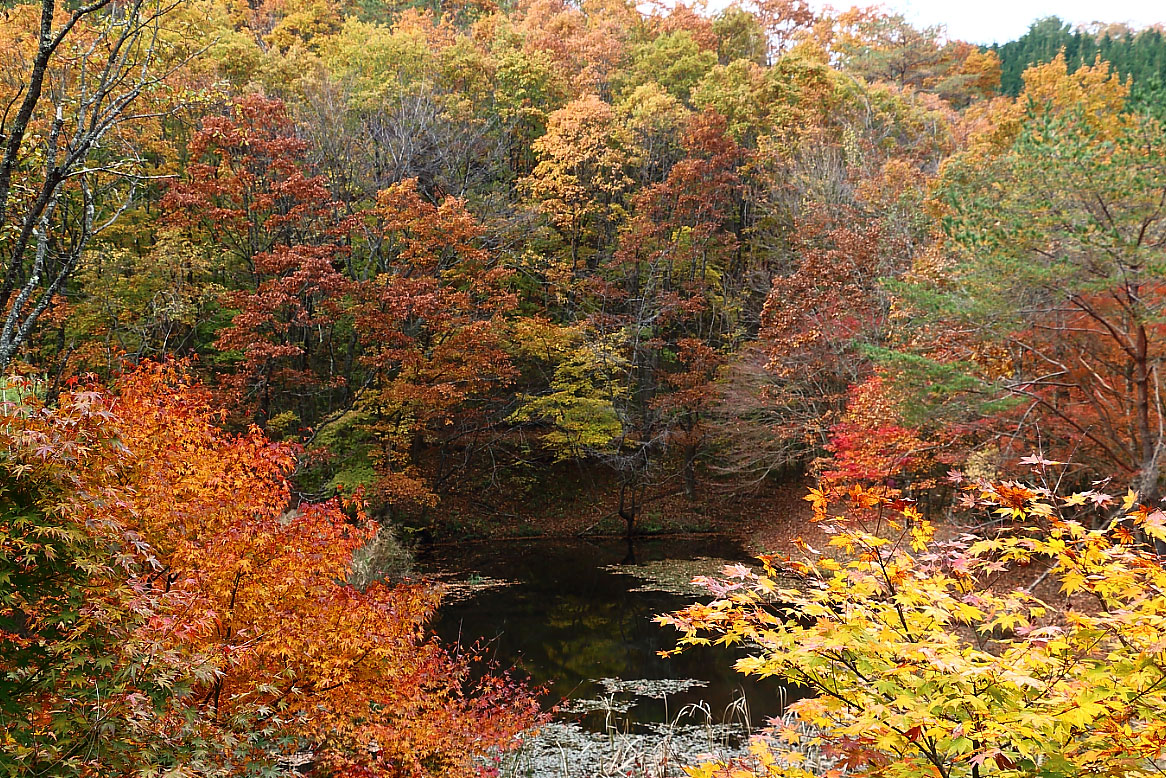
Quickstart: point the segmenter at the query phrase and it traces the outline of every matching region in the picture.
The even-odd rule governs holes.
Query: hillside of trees
[[[673,618],[692,641],[709,630],[765,647],[755,669],[828,693],[822,661],[862,685],[937,651],[960,653],[948,624],[1016,643],[984,648],[971,664],[998,682],[996,658],[1012,650],[1062,651],[1010,679],[1001,708],[1024,720],[1024,744],[987,747],[1009,729],[979,708],[992,683],[879,718],[878,704],[895,707],[899,691],[812,708],[806,721],[837,729],[839,745],[876,775],[1140,775],[1162,757],[1161,472],[1166,457],[1166,54],[1160,30],[1070,29],[1054,17],[989,50],[873,9],[816,14],[804,0],[748,0],[712,14],[681,4],[638,7],[623,0],[492,0],[401,5],[373,0],[99,0],[5,5],[0,19],[0,775],[248,775],[285,769],[306,752],[320,776],[471,776],[542,719],[530,690],[506,677],[470,673],[473,657],[439,646],[426,631],[439,595],[424,583],[386,579],[368,559],[404,529],[458,539],[467,515],[495,526],[539,521],[549,501],[591,491],[629,537],[641,529],[647,505],[667,500],[731,506],[792,476],[813,479],[820,521],[842,502],[853,519],[896,517],[837,545],[862,557],[824,595],[785,600],[822,613],[821,654],[776,661],[787,646],[730,597],[721,620],[706,611]],[[1040,561],[1112,615],[1066,632],[1021,607],[1028,593],[953,604],[952,591],[1010,565]],[[983,512],[983,528],[1040,530],[1040,541],[959,548],[933,539],[928,521]],[[861,667],[831,648],[828,623],[859,591],[878,610],[857,649]],[[1033,744],[1072,742],[1079,761],[1106,766],[1115,732],[1137,744],[1126,771],[1054,772]],[[1124,674],[1089,704],[1090,719],[1072,695],[1097,681],[1089,651],[1109,650]],[[863,653],[902,638],[903,653],[875,661]],[[1090,576],[1117,574],[1126,588],[1104,589]],[[1029,719],[1030,694],[1057,702]],[[799,569],[833,581],[837,567]]]
[[[1014,97],[1024,88],[1023,73],[1030,66],[1049,62],[1062,52],[1070,69],[1093,64],[1099,59],[1108,63],[1122,78],[1131,80],[1131,97],[1142,109],[1157,112],[1161,111],[1161,95],[1166,86],[1166,41],[1160,26],[1138,30],[1117,24],[1106,25],[1096,24],[1086,28],[1074,28],[1057,17],[1048,17],[1033,23],[1027,33],[1014,41],[991,47],[1001,61],[1001,92]]]
[[[890,297],[883,280],[903,276],[934,241],[934,225],[922,212],[930,182],[969,130],[958,112],[996,93],[999,66],[992,54],[912,30],[901,18],[858,13],[824,20],[798,4],[732,9],[710,18],[682,6],[647,16],[619,3],[578,8],[547,2],[506,13],[485,6],[431,10],[288,3],[254,8],[183,4],[137,8],[136,27],[105,29],[89,16],[53,56],[21,143],[9,142],[6,269],[0,363],[47,377],[50,394],[78,375],[110,376],[143,360],[183,359],[223,404],[233,429],[255,424],[272,438],[303,445],[294,483],[307,501],[362,489],[377,515],[422,526],[469,495],[476,511],[503,513],[540,487],[540,473],[578,463],[616,484],[618,511],[631,526],[648,495],[683,489],[693,499],[704,477],[747,484],[778,468],[808,466],[821,455],[851,387],[874,375],[870,349],[888,344]],[[28,51],[9,63],[6,104],[23,108],[35,44],[35,8],[12,9],[4,32]]]

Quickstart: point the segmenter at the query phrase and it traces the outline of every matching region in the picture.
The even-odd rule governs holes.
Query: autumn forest
[[[880,8],[821,9],[802,0],[743,0],[727,5],[576,0],[0,0],[0,778],[459,777],[718,778],[1148,776],[1166,771],[1166,395],[1166,28],[1039,19],[1017,41],[978,46]],[[680,537],[697,559],[715,538],[732,537],[749,555],[690,578],[700,592],[654,616],[652,662],[716,647],[715,664],[751,678],[781,709],[718,751],[639,752],[601,768],[532,767],[519,756],[570,707],[519,662],[436,629],[455,588],[426,574],[424,555],[579,538],[634,544]]]

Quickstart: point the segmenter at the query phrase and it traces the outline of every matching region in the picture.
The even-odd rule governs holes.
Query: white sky
[[[828,3],[836,8],[846,8],[852,5],[866,6],[877,4],[902,14],[916,26],[946,25],[949,37],[976,43],[1006,42],[1022,35],[1033,21],[1042,17],[1056,15],[1073,25],[1097,21],[1109,23],[1123,22],[1139,28],[1155,23],[1166,23],[1166,0],[880,0],[834,0]],[[826,2],[812,0],[813,6],[822,7]]]

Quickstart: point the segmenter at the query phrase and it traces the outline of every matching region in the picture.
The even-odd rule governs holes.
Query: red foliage
[[[918,431],[908,426],[902,421],[899,403],[889,394],[892,388],[882,376],[876,375],[850,388],[846,411],[840,421],[831,427],[827,449],[831,456],[820,464],[820,479],[827,486],[845,488],[853,484],[895,486],[929,464],[928,446],[920,437]]]
[[[461,201],[451,197],[436,206],[421,199],[413,179],[380,192],[376,213],[382,235],[382,272],[359,287],[355,312],[356,329],[364,350],[363,362],[379,377],[375,388],[362,401],[374,419],[372,427],[381,449],[376,462],[381,476],[379,491],[386,501],[430,504],[437,498],[418,471],[417,450],[443,435],[457,436],[482,421],[485,401],[516,374],[502,343],[508,320],[518,301],[507,285],[512,271],[496,266],[479,242],[483,231]]]
[[[309,144],[297,137],[283,102],[252,95],[234,104],[230,116],[207,117],[189,147],[194,161],[188,166],[186,179],[174,185],[162,202],[171,223],[210,235],[234,253],[237,290],[225,294],[222,300],[239,311],[218,337],[217,348],[241,355],[236,374],[223,377],[233,403],[255,410],[260,421],[289,406],[298,409],[307,390],[343,385],[346,376],[331,373],[331,363],[318,364],[316,354],[328,352],[334,324],[344,316],[342,299],[350,291],[350,281],[342,271],[348,250],[340,238],[355,224],[342,216],[322,177],[311,175],[306,157]]]

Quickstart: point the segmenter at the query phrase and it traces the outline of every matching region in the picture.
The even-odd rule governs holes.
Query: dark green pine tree
[[[1149,28],[1139,31],[1126,30],[1113,35],[1110,30],[1095,32],[1085,29],[1073,29],[1059,17],[1051,16],[1035,21],[1024,35],[1014,41],[990,47],[1000,56],[1002,70],[1000,90],[1004,95],[1017,96],[1023,88],[1023,72],[1030,66],[1047,63],[1063,51],[1070,70],[1093,63],[1099,58],[1110,63],[1116,72],[1132,81],[1130,101],[1131,108],[1162,118],[1166,116],[1166,39],[1158,28]]]

